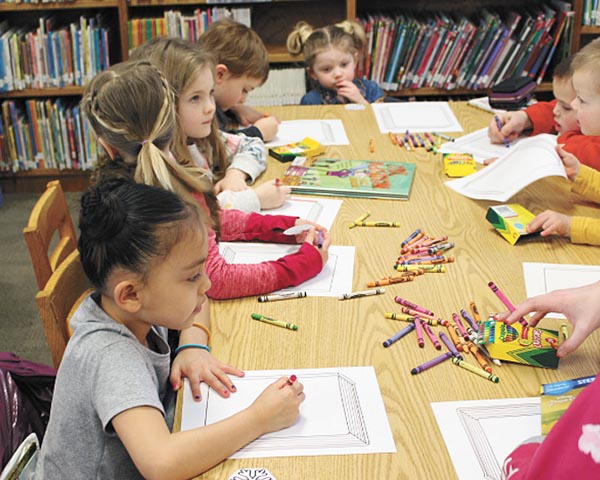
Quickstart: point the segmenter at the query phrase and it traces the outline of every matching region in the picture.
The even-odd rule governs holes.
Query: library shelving
[[[273,0],[269,1],[193,0],[72,0],[68,1],[33,3],[0,3],[0,14],[3,20],[0,24],[0,42],[3,37],[3,30],[14,26],[34,30],[41,24],[40,19],[61,17],[57,25],[79,22],[80,18],[98,17],[108,29],[108,56],[111,64],[127,59],[131,45],[129,26],[136,20],[162,17],[168,11],[179,11],[183,15],[192,15],[199,10],[204,11],[218,7],[249,9],[252,28],[260,35],[268,49],[270,61],[274,64],[298,64],[302,58],[292,56],[286,51],[285,42],[288,33],[297,21],[305,20],[317,27],[337,22],[344,18],[353,19],[384,12],[390,15],[409,12],[425,15],[441,11],[470,15],[485,9],[512,9],[519,12],[549,1],[535,0],[525,3],[520,0],[493,0],[469,1],[430,0],[421,2],[410,0]],[[41,191],[48,179],[59,177],[67,190],[82,190],[87,182],[87,171],[59,168],[46,168],[32,169],[22,171],[0,171],[0,185],[5,192],[20,191]],[[72,84],[54,85],[45,85],[41,88],[29,87],[4,91],[0,82],[0,103],[12,102],[25,110],[24,105],[33,98],[45,105],[59,100],[68,106],[76,104],[83,91],[83,85]],[[600,34],[600,27],[582,26],[584,0],[572,0],[572,6],[575,20],[571,34],[571,51],[576,51],[585,39]],[[462,96],[472,95],[474,91],[468,88],[455,88],[451,90],[422,86],[418,88],[403,88],[388,93],[399,96],[434,97],[453,95]],[[551,91],[550,82],[544,81],[538,86],[538,91]],[[0,148],[7,148],[7,142],[0,139]]]

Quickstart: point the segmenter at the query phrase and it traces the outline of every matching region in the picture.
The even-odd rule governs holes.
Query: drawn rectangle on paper
[[[268,147],[274,147],[298,142],[308,137],[324,145],[349,145],[349,141],[342,120],[338,119],[325,120],[315,119],[309,120],[300,120],[284,121],[279,124],[276,138],[264,144]]]
[[[523,262],[523,268],[527,297],[541,295],[555,290],[578,287],[591,284],[600,280],[600,266],[565,264],[556,264],[534,263]],[[551,318],[564,318],[564,315],[557,313],[550,313],[545,316]]]
[[[487,127],[456,139],[454,142],[447,142],[442,144],[438,150],[440,153],[467,153],[472,154],[478,163],[483,163],[485,159],[495,158],[499,158],[509,152],[504,144],[492,144],[487,133]],[[514,147],[526,137],[521,137],[510,143],[510,147]]]
[[[296,216],[316,223],[330,230],[343,202],[343,200],[319,198],[305,198],[301,199],[293,196],[291,199],[286,201],[281,207],[274,209],[262,211],[266,214],[273,215],[281,215]]]
[[[295,369],[294,373],[303,384],[306,398],[301,407],[301,413],[297,423],[283,430],[263,435],[236,453],[232,458],[246,458],[272,456],[287,456],[387,452],[394,452],[395,448],[373,367],[346,367],[322,369]],[[193,401],[189,384],[185,384],[181,429],[185,430],[218,422],[248,407],[266,387],[284,375],[290,375],[285,371],[247,371],[245,377],[235,379],[237,392],[227,399],[221,397],[205,385],[201,384],[203,401],[199,404]]]
[[[352,284],[355,247],[349,246],[330,246],[328,262],[320,273],[314,277],[297,286],[284,289],[274,292],[294,292],[299,291],[306,292],[308,296],[335,296],[352,291]],[[221,242],[219,246],[220,253],[228,263],[239,264],[253,264],[276,260],[286,255],[292,254],[298,251],[299,245],[235,242]]]
[[[501,480],[501,466],[508,455],[521,443],[529,438],[541,435],[541,410],[539,397],[526,398],[448,402],[436,402],[431,405],[457,474],[461,480]]]
[[[390,132],[399,133],[403,133],[407,130],[414,132],[461,132],[464,130],[447,102],[402,102],[400,103],[377,103],[371,105],[374,113],[381,133],[386,133]]]

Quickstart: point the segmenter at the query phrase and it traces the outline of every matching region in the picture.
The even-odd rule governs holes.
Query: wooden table
[[[395,273],[392,267],[400,249],[400,242],[419,226],[430,236],[448,235],[457,245],[451,253],[458,259],[447,267],[447,274],[426,274],[413,282],[389,286],[385,295],[342,301],[332,298],[309,298],[259,304],[255,297],[212,303],[213,354],[219,359],[246,370],[317,368],[343,366],[374,366],[397,449],[396,454],[381,454],[227,460],[203,475],[202,479],[226,479],[239,468],[266,467],[279,479],[454,479],[456,475],[430,406],[431,402],[538,396],[540,384],[597,373],[600,368],[599,331],[587,340],[582,347],[561,362],[558,371],[505,363],[493,371],[502,379],[497,385],[445,362],[415,377],[409,370],[439,354],[427,340],[424,350],[419,348],[413,338],[406,338],[385,350],[381,343],[406,325],[402,322],[384,319],[383,312],[400,310],[393,299],[399,295],[428,308],[445,318],[476,300],[482,316],[505,309],[486,284],[492,279],[515,304],[526,298],[521,262],[600,264],[600,251],[597,247],[574,245],[567,239],[535,237],[512,246],[497,233],[484,217],[490,202],[467,199],[445,187],[441,157],[422,150],[408,152],[392,144],[388,136],[380,133],[372,110],[349,111],[340,106],[304,107],[294,106],[268,109],[283,120],[310,118],[342,119],[352,145],[327,147],[325,156],[361,159],[404,160],[416,163],[416,175],[409,201],[345,199],[331,231],[333,245],[356,245],[353,290],[365,290],[367,282]],[[535,183],[511,199],[536,213],[548,208],[571,214],[598,216],[598,210],[570,193],[569,181],[559,178],[546,178]],[[466,133],[487,126],[491,116],[464,103],[450,102]],[[402,228],[348,228],[348,224],[368,209],[372,219],[401,221]],[[250,320],[250,312],[255,312],[301,325],[299,331],[294,332]],[[264,180],[283,174],[287,165],[271,159]],[[557,328],[559,321],[545,320],[543,325]],[[375,153],[369,153],[369,138],[375,140]]]

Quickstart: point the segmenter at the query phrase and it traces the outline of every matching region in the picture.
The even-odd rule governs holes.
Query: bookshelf
[[[521,0],[484,0],[480,1],[464,0],[453,2],[446,0],[431,0],[416,3],[412,0],[292,0],[251,1],[211,0],[73,0],[64,2],[31,4],[23,3],[0,3],[0,16],[7,21],[9,26],[20,26],[35,27],[41,17],[54,16],[75,21],[80,16],[102,15],[110,31],[109,46],[110,65],[128,58],[129,49],[128,22],[137,19],[162,16],[166,10],[178,10],[187,16],[199,8],[203,10],[215,7],[247,8],[251,10],[252,28],[260,35],[268,49],[270,61],[274,64],[291,64],[301,62],[301,58],[292,56],[286,51],[285,42],[288,33],[297,21],[305,20],[318,27],[336,22],[343,18],[353,19],[371,13],[382,11],[392,13],[396,12],[415,11],[425,14],[443,10],[452,7],[454,11],[470,14],[485,8],[511,8],[519,12],[542,0],[533,0],[525,6]],[[85,188],[88,175],[87,171],[50,168],[13,172],[0,172],[0,185],[5,192],[22,191],[42,191],[47,180],[58,177],[64,182],[66,190],[81,190]],[[61,87],[28,88],[0,93],[0,102],[12,101],[20,105],[32,99],[69,102],[76,103],[83,91],[83,86],[68,85]],[[572,41],[572,51],[576,50],[583,39],[600,34],[600,27],[580,26],[583,15],[583,0],[572,0],[575,17]],[[449,92],[442,88],[425,87],[401,89],[390,93],[399,96],[432,97],[451,95],[463,96],[474,94],[473,90],[466,88],[457,88]],[[542,82],[537,91],[551,92],[550,82]]]
[[[577,51],[587,43],[600,35],[600,26],[584,25],[584,0],[574,0],[573,3],[574,4],[575,18],[573,37],[573,52]]]

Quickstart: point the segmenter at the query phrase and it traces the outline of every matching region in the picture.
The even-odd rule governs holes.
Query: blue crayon
[[[401,247],[403,247],[405,246],[422,231],[421,228],[419,228],[412,233],[402,242],[401,243]]]
[[[415,324],[411,322],[408,326],[401,330],[393,336],[383,342],[383,346],[386,348],[388,347],[415,329]]]

